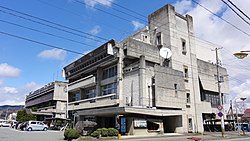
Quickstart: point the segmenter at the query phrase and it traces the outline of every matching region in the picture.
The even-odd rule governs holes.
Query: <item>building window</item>
[[[117,75],[117,66],[113,66],[111,67],[110,67],[106,69],[103,70],[103,77],[102,78],[104,79],[102,80],[113,77]]]
[[[74,94],[73,97],[73,101],[77,101],[81,100],[81,96],[80,92],[78,92]]]
[[[185,39],[181,39],[182,50],[182,54],[185,55],[186,55],[187,52],[186,47],[186,40]]]
[[[86,95],[86,99],[91,98],[97,97],[96,96],[96,89],[88,89],[85,91]]]
[[[178,97],[178,85],[176,84],[174,84],[175,96],[176,97]]]
[[[212,107],[218,107],[216,106],[220,105],[219,96],[218,94],[212,94],[208,92],[206,93],[205,94],[205,101],[210,102]]]
[[[187,80],[188,78],[188,67],[186,66],[184,66],[184,79]]]
[[[141,34],[141,37],[142,41],[147,41],[147,37],[148,39],[147,35]]]
[[[224,82],[224,77],[223,76],[219,76],[219,80],[220,82]]]
[[[162,45],[162,39],[161,32],[158,32],[156,35],[156,45]]]
[[[106,95],[116,93],[117,91],[117,83],[115,82],[116,83],[112,83],[102,86],[102,95]]]
[[[192,131],[193,126],[192,125],[192,118],[188,118],[188,131]]]
[[[187,103],[191,103],[190,93],[186,93]]]

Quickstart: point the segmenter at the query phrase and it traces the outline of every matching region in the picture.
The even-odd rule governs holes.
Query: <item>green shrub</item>
[[[92,137],[99,137],[101,135],[101,131],[95,130],[97,131],[95,131],[92,133],[91,134]]]
[[[107,137],[108,135],[108,129],[106,128],[101,128],[101,134],[103,137]]]
[[[108,136],[117,136],[119,132],[118,131],[117,129],[113,128],[108,128]]]
[[[69,141],[73,139],[76,139],[80,137],[80,135],[76,130],[72,129],[68,129],[64,131],[64,135],[65,139]]]
[[[93,137],[99,137],[101,134],[102,137],[113,136],[117,136],[119,132],[118,131],[117,129],[111,128],[106,129],[108,128],[99,128],[90,135]]]

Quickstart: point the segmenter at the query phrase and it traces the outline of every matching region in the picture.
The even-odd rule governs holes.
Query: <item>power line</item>
[[[0,12],[14,16],[25,20],[39,24],[45,26],[58,30],[65,32],[81,37],[91,40],[98,42],[104,43],[103,41],[91,38],[92,37],[88,37],[77,33],[75,33],[71,31],[70,31],[57,27],[47,24],[43,23],[39,21],[31,20],[33,19],[28,18],[18,15],[8,12],[1,10],[0,11]]]
[[[91,33],[84,32],[70,27],[56,23],[48,20],[44,19],[34,16],[33,16],[29,14],[28,14],[15,10],[2,6],[0,6],[0,8],[1,8],[14,12],[30,17],[41,21],[45,22],[61,27],[72,30],[73,31],[84,34],[90,36],[103,40],[107,40],[109,39],[105,39],[105,38],[90,34]]]
[[[17,38],[31,42],[42,45],[47,46],[53,48],[64,50],[68,52],[75,53],[76,54],[85,55],[85,54],[75,51],[71,50],[56,46],[45,43],[38,41],[34,40],[19,36],[15,35],[0,31],[0,35],[1,34]]]
[[[137,17],[128,13],[122,11],[118,9],[112,7],[110,7],[116,11],[120,12],[121,13],[129,16],[140,20],[146,23],[149,22],[145,20]],[[103,5],[104,4],[100,2],[95,0],[91,0],[94,1],[98,3]]]
[[[250,17],[244,13],[241,9],[236,6],[232,1],[228,0],[229,3],[231,4],[238,10],[246,17],[250,20]]]
[[[132,22],[127,19],[116,15],[108,12],[104,10],[97,8],[86,3],[82,1],[77,0],[73,0],[79,3],[87,6],[95,9],[107,14],[115,17],[121,19],[130,23],[130,22]]]
[[[60,9],[58,10],[64,11],[72,15],[77,16],[82,18],[86,18],[85,19],[87,18],[83,16],[83,15],[71,10],[60,7],[56,5],[50,3],[46,1],[46,2],[43,0],[36,0],[41,3],[57,9]],[[98,23],[102,23],[101,24],[106,26],[107,27],[112,29],[116,28],[117,30],[118,31],[124,34],[131,34],[130,32],[126,31],[123,30],[125,29],[119,28],[110,24],[104,23],[106,22],[102,22],[99,20],[92,19],[90,20]],[[88,19],[90,22],[89,18]]]
[[[10,22],[3,20],[0,19],[0,22],[6,23],[12,25],[27,29],[37,32],[48,35],[62,39],[77,43],[88,46],[92,47],[96,47],[92,45],[91,45],[81,42],[71,39],[63,37],[64,36],[60,36],[47,32],[46,32],[32,28],[28,27],[18,24]]]
[[[192,0],[192,1],[204,9],[217,17],[222,20],[236,29],[241,32],[248,36],[250,36],[250,34],[249,34],[241,29],[235,25],[233,24],[221,17],[217,14],[213,12],[204,6],[202,5],[198,2],[194,0]]]
[[[229,7],[232,11],[246,23],[249,25],[250,25],[250,23],[247,21],[236,11],[227,3],[223,0],[220,0]]]
[[[117,6],[131,12],[140,16],[144,18],[148,18],[147,17],[135,11],[125,7],[116,3],[109,0],[108,1]]]

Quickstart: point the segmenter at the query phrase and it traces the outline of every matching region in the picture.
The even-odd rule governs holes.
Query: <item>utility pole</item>
[[[218,50],[222,48],[217,48],[215,49],[216,53],[216,62],[217,76],[218,91],[219,95],[219,104],[220,104],[219,106],[223,107],[223,103],[222,98],[221,89],[220,82],[221,84],[219,73],[219,61],[218,54]],[[223,138],[225,133],[224,116],[224,111],[222,107],[221,113],[222,111],[222,116],[220,117],[221,119],[221,132]]]

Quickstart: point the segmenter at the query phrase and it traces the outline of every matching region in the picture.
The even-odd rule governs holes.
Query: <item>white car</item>
[[[28,121],[24,130],[30,131],[35,130],[47,131],[48,127],[47,125],[40,121]]]
[[[10,127],[11,125],[9,122],[3,121],[1,122],[0,123],[0,127]]]

